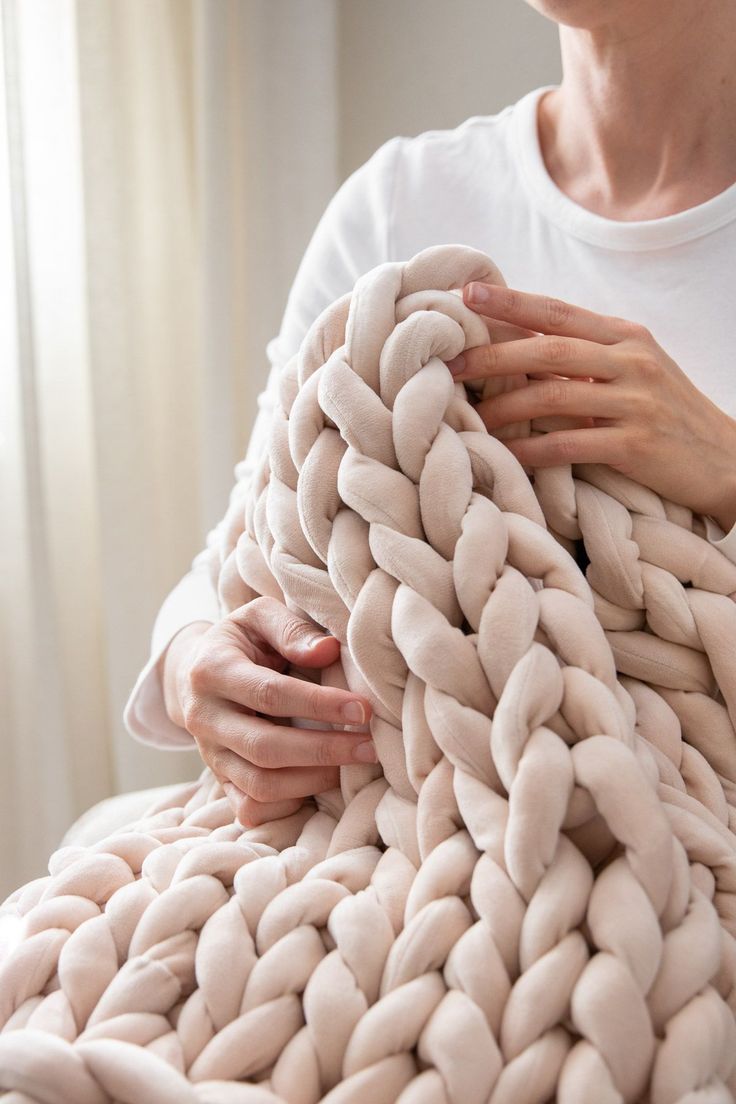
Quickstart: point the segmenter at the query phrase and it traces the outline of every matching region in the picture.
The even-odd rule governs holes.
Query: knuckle
[[[312,782],[310,788],[311,794],[315,796],[319,794],[335,788],[340,785],[340,768],[337,766],[332,766],[325,769],[322,773],[318,782]]]
[[[643,351],[637,358],[636,365],[636,369],[640,378],[649,383],[654,382],[658,379],[660,372],[660,366],[656,356],[647,351]]]
[[[633,424],[640,427],[644,426],[651,427],[658,424],[661,419],[661,412],[656,389],[649,389],[641,395],[637,396],[635,403],[631,404],[632,410],[636,409],[636,416]]]
[[[189,684],[196,695],[207,691],[211,684],[214,669],[214,665],[211,654],[206,650],[197,655],[192,664],[189,671]]]
[[[564,381],[551,379],[543,381],[540,385],[540,397],[545,407],[555,409],[565,404],[568,394],[568,390]]]
[[[287,646],[301,643],[305,637],[306,629],[305,622],[296,617],[290,617],[284,623],[281,634],[282,643]]]
[[[236,816],[240,823],[246,826],[257,826],[261,824],[265,818],[261,809],[258,803],[252,800],[248,795],[240,800]]]
[[[238,818],[244,826],[257,827],[272,819],[274,810],[270,804],[260,802],[247,795],[241,802],[238,814]]]
[[[519,309],[519,297],[517,293],[505,287],[500,293],[500,305],[504,316],[515,315]]]
[[[250,613],[258,613],[262,611],[268,612],[273,607],[273,599],[269,596],[262,595],[252,599],[239,609],[247,614]],[[232,611],[236,613],[240,611]]]
[[[182,714],[185,725],[188,731],[193,735],[199,735],[202,731],[206,724],[207,712],[205,702],[195,694],[191,694],[186,697],[182,705]]]
[[[575,435],[571,433],[560,433],[555,445],[555,449],[557,457],[561,462],[570,463],[575,460],[577,447],[576,444]]]
[[[249,772],[246,793],[256,801],[265,802],[270,802],[278,799],[279,781],[272,773],[265,769],[256,768]]]
[[[241,606],[231,611],[224,619],[236,625],[241,629],[245,629],[251,621],[258,621],[267,616],[269,612],[273,607],[274,599],[268,596],[259,596],[250,600]]]
[[[617,340],[636,341],[646,341],[652,337],[646,327],[636,322],[614,315],[603,315],[602,317],[608,328],[617,335]]]
[[[636,322],[626,321],[621,321],[621,325],[625,334],[629,339],[638,341],[645,344],[653,341],[651,333],[646,326]]]
[[[226,776],[226,769],[227,757],[225,749],[217,746],[210,749],[208,755],[208,765],[217,778]]]
[[[555,336],[545,339],[543,346],[543,352],[547,361],[551,363],[557,363],[564,362],[570,359],[571,351],[570,343],[566,339]]]
[[[326,767],[334,766],[335,760],[336,744],[328,739],[319,740],[315,742],[313,750],[314,765]]]
[[[241,735],[240,746],[240,755],[255,766],[261,768],[272,768],[284,765],[281,761],[276,746],[266,733],[246,731]]]
[[[325,719],[325,715],[329,712],[325,704],[322,689],[319,685],[306,683],[304,690],[304,706],[307,711],[305,715],[314,719]]]
[[[571,320],[572,313],[572,309],[571,305],[564,301],[553,297],[548,297],[545,301],[545,315],[548,322],[551,326],[555,327],[564,325]]]
[[[635,460],[640,460],[644,458],[648,455],[650,442],[647,434],[640,431],[629,432],[626,436],[624,452],[631,458]]]
[[[497,362],[497,352],[495,344],[491,342],[481,347],[480,355],[481,367],[487,370],[492,370]]]
[[[623,474],[634,477],[640,460],[638,435],[628,433],[621,435],[620,440],[611,446],[609,454],[606,458],[606,462],[612,467]]]
[[[274,712],[278,705],[279,694],[277,685],[273,679],[268,677],[258,677],[251,682],[249,689],[249,706],[256,712],[269,715]]]

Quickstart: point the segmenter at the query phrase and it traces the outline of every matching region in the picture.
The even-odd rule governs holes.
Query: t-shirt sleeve
[[[391,204],[402,144],[407,140],[399,136],[386,142],[343,182],[324,210],[305,251],[290,290],[278,334],[267,344],[266,351],[270,366],[268,381],[258,398],[258,411],[246,453],[236,466],[227,511],[219,523],[207,534],[204,548],[194,557],[190,569],[164,599],[153,625],[149,658],[140,672],[124,708],[123,721],[130,734],[140,742],[161,748],[192,748],[194,739],[185,729],[174,724],[167,716],[157,664],[173,637],[186,625],[201,621],[214,623],[220,619],[218,598],[209,570],[210,549],[224,534],[228,513],[236,499],[245,497],[251,479],[267,447],[272,413],[277,401],[279,371],[299,348],[309,327],[327,306],[352,289],[359,276],[381,263],[393,260],[391,234]]]

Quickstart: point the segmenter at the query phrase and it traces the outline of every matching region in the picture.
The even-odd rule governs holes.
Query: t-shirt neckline
[[[614,250],[641,251],[672,247],[715,231],[736,217],[736,183],[707,201],[675,214],[656,219],[625,222],[606,218],[584,208],[562,192],[549,174],[542,156],[537,125],[537,108],[542,95],[557,86],[549,85],[533,90],[516,103],[511,115],[512,135],[524,185],[531,200],[549,220],[565,231],[591,244]]]

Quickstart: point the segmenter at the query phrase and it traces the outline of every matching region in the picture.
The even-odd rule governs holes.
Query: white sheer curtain
[[[146,656],[154,614],[224,509],[235,463],[247,443],[257,392],[266,378],[265,342],[276,332],[290,282],[313,225],[337,186],[335,38],[336,0],[0,0],[0,742],[0,895],[44,871],[48,855],[74,817],[107,794],[193,777],[201,765],[195,754],[159,753],[135,743],[122,727],[122,705]]]

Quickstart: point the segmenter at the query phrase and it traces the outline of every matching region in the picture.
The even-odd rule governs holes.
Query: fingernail
[[[471,303],[479,305],[488,302],[489,298],[489,292],[487,287],[481,283],[470,283],[467,288],[467,300]]]
[[[465,368],[465,356],[461,354],[448,362],[447,361],[447,366],[453,375],[461,374]]]
[[[378,763],[378,758],[375,747],[372,741],[365,741],[357,745],[353,750],[353,757],[356,761],[366,763]]]
[[[344,720],[350,724],[363,724],[365,721],[365,711],[361,703],[357,701],[350,701],[343,706],[341,710],[341,714]]]
[[[312,635],[308,637],[306,643],[307,647],[312,648],[316,646],[327,638],[326,634],[317,633]]]

